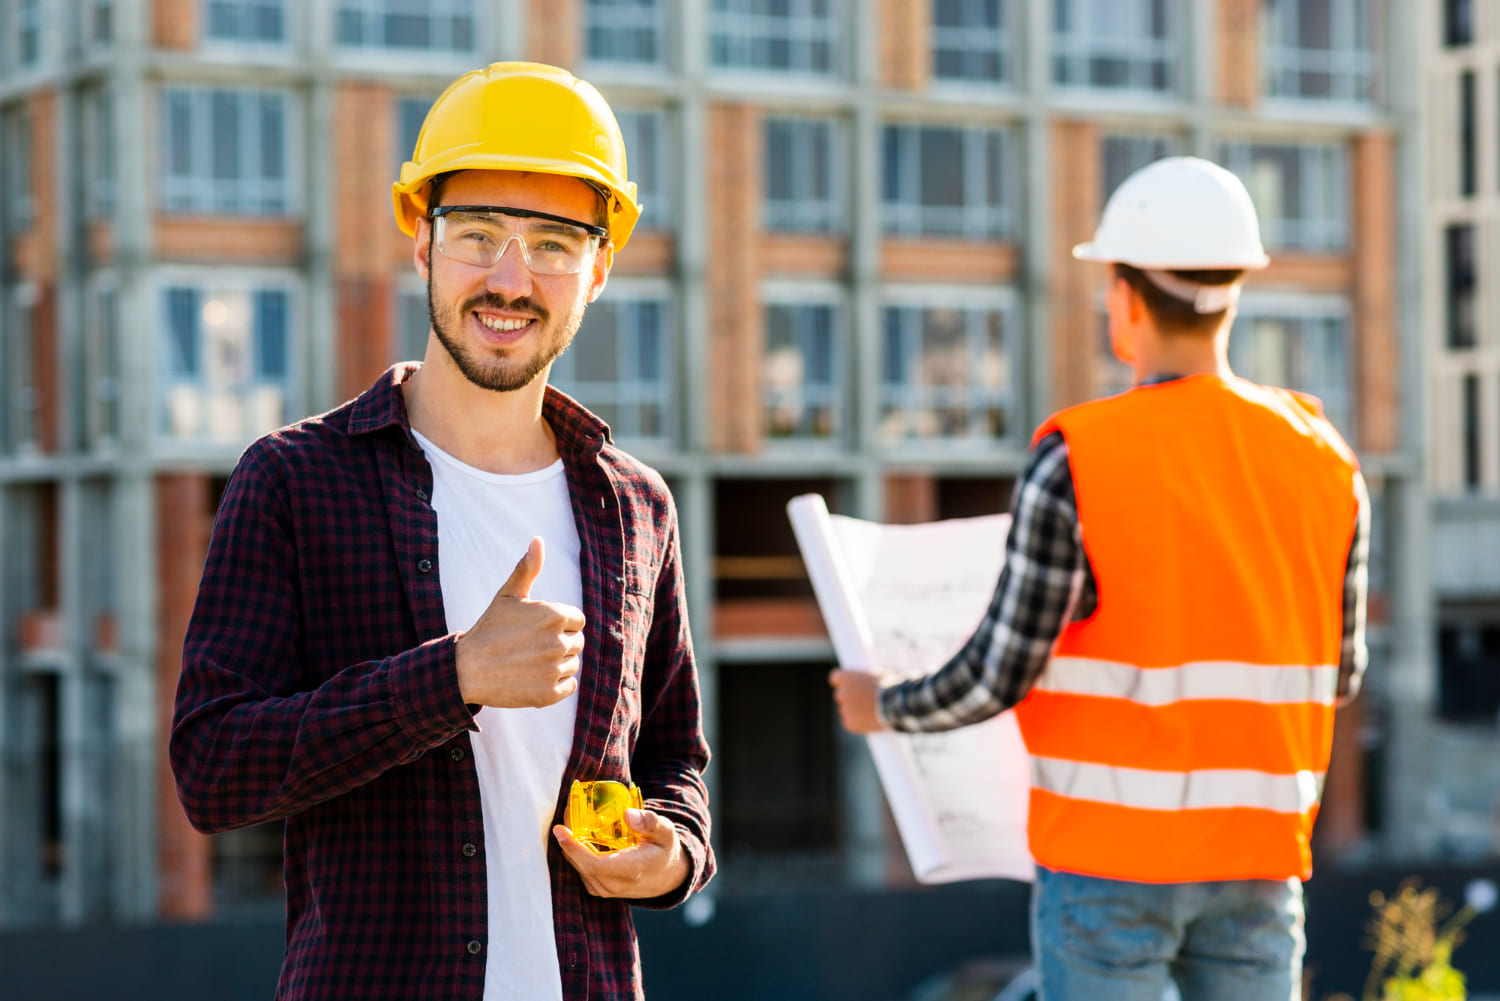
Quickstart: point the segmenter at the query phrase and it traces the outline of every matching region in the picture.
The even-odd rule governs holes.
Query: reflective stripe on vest
[[[1190,663],[1178,667],[1142,668],[1131,664],[1090,658],[1060,656],[1053,659],[1035,686],[1037,690],[1085,696],[1120,697],[1145,706],[1162,706],[1185,700],[1223,699],[1249,701],[1264,704],[1312,703],[1329,706],[1335,703],[1339,670],[1337,666],[1273,666],[1223,661]]]
[[[1033,786],[1072,799],[1146,810],[1194,810],[1236,808],[1266,809],[1277,813],[1302,815],[1316,806],[1323,787],[1324,773],[1304,771],[1286,776],[1250,770],[1202,769],[1190,772],[1165,772],[1033,756],[1031,760]]]

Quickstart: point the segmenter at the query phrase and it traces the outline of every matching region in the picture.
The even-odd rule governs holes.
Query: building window
[[[666,14],[662,0],[588,0],[584,8],[586,58],[592,62],[641,66],[659,66],[665,61],[666,37]]]
[[[1477,277],[1475,233],[1473,224],[1449,225],[1445,231],[1446,312],[1446,342],[1448,348],[1458,350],[1474,348],[1477,342]]]
[[[1016,324],[1008,309],[999,305],[956,306],[946,294],[930,304],[888,304],[883,311],[882,377],[880,391],[880,430],[884,440],[923,439],[972,439],[986,441],[1005,437],[1011,430],[1014,395],[1013,330]]]
[[[1335,297],[1305,296],[1277,297],[1245,294],[1230,339],[1230,359],[1233,370],[1253,382],[1305,392],[1320,398],[1329,421],[1352,441],[1353,427],[1348,311],[1347,302]]]
[[[1052,3],[1054,40],[1053,79],[1060,86],[1131,90],[1162,93],[1175,89],[1177,63],[1173,0],[1056,0]]]
[[[1474,36],[1472,0],[1444,0],[1444,42],[1446,46],[1454,47],[1472,44]]]
[[[43,44],[44,14],[42,0],[20,0],[17,11],[15,50],[16,60],[21,67],[35,67],[41,62]]]
[[[841,64],[842,12],[843,0],[713,0],[711,14],[711,59],[714,66],[728,69],[777,71],[823,76],[837,74]]]
[[[113,215],[115,200],[115,156],[113,99],[111,93],[101,86],[84,91],[81,101],[84,151],[84,212],[88,219],[103,219]]]
[[[4,335],[4,404],[0,416],[4,422],[4,443],[11,452],[33,451],[36,447],[36,416],[38,398],[33,357],[33,306],[38,292],[33,284],[26,282],[7,289],[2,302],[6,315],[0,329]]]
[[[1465,70],[1459,77],[1459,151],[1458,161],[1460,194],[1464,197],[1472,197],[1477,191],[1476,103],[1476,76],[1472,70]]]
[[[1348,195],[1351,186],[1346,153],[1342,145],[1309,143],[1281,144],[1230,142],[1222,147],[1223,164],[1244,181],[1258,213],[1263,238],[1270,249],[1316,252],[1340,252],[1348,245]]]
[[[608,423],[617,439],[667,439],[676,425],[671,401],[676,400],[672,346],[676,335],[670,289],[664,284],[632,282],[619,289],[611,285],[611,294],[590,305],[572,346],[555,362],[550,381]]]
[[[396,355],[393,361],[420,361],[424,359],[431,331],[430,317],[426,287],[414,274],[402,282],[403,286],[398,293],[396,316],[398,328],[393,339]]]
[[[1500,626],[1492,622],[1467,622],[1441,625],[1439,629],[1438,656],[1440,677],[1439,714],[1445,721],[1494,725],[1500,717]]]
[[[107,48],[113,43],[113,0],[91,0],[85,4],[83,29],[85,46],[95,48]]]
[[[282,425],[288,419],[290,391],[291,291],[286,287],[227,284],[173,284],[163,290],[164,317],[162,431],[167,437],[237,445]]]
[[[417,97],[407,96],[398,97],[396,101],[396,129],[395,174],[399,175],[401,166],[413,157],[418,139],[428,113],[437,95]]]
[[[1104,135],[1102,145],[1103,161],[1101,198],[1107,203],[1108,198],[1130,174],[1161,158],[1173,155],[1177,152],[1178,143],[1170,137],[1132,134]]]
[[[672,153],[674,149],[667,111],[659,108],[616,108],[615,113],[625,144],[629,177],[637,186],[637,198],[642,206],[642,215],[638,225],[645,229],[662,230],[670,229],[674,215],[671,194],[673,190],[670,167],[675,162]]]
[[[1013,229],[1014,202],[1010,145],[1004,131],[992,129],[887,124],[883,132],[883,204],[885,232],[909,236],[958,236],[974,239],[990,239],[1009,236]]]
[[[28,230],[33,220],[34,204],[31,189],[31,125],[29,111],[25,105],[19,104],[0,110],[0,183],[0,227],[0,231],[7,235],[14,235]]]
[[[1374,99],[1375,71],[1373,16],[1378,5],[1362,0],[1266,0],[1262,50],[1266,94],[1273,98],[1366,103]]]
[[[1012,16],[1012,0],[932,0],[932,67],[934,77],[941,80],[993,83],[1009,82],[1012,71],[1011,48]]]
[[[764,298],[765,352],[762,368],[762,422],[767,439],[830,439],[840,436],[843,427],[841,317],[837,289],[808,289],[800,287],[767,290]]]
[[[763,224],[767,230],[827,233],[842,230],[844,223],[840,179],[845,177],[839,121],[827,118],[768,117],[765,121]]]
[[[120,407],[120,359],[118,338],[117,293],[113,287],[99,286],[86,298],[84,322],[84,386],[81,394],[83,405],[82,425],[87,445],[94,445],[112,442],[118,438]]]
[[[1470,490],[1476,490],[1481,486],[1482,478],[1480,384],[1478,374],[1466,373],[1462,380],[1463,485]]]
[[[292,193],[289,142],[291,132],[289,95],[275,91],[169,88],[164,92],[165,162],[160,191],[163,208],[172,213],[219,214],[260,216],[289,214],[292,208]]]
[[[721,753],[720,796],[715,819],[720,822],[726,883],[762,891],[771,886],[800,887],[838,881],[839,820],[832,805],[839,802],[838,741],[831,691],[826,682],[818,684],[830,665],[821,663],[758,662],[723,665],[718,672],[719,710],[716,744]]]
[[[384,48],[422,51],[475,52],[477,34],[473,0],[339,0],[337,8],[337,40],[340,45],[361,48]]]
[[[286,40],[285,0],[205,0],[203,26],[205,38],[216,41],[243,43],[280,43]]]

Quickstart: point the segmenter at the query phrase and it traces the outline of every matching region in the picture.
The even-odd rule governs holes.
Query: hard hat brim
[[[1265,253],[1240,260],[1161,260],[1140,258],[1114,251],[1094,241],[1076,244],[1072,249],[1072,256],[1077,260],[1125,264],[1142,269],[1179,270],[1259,270],[1269,267],[1270,259]]]

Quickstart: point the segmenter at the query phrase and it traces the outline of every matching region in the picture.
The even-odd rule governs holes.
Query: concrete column
[[[342,400],[340,378],[344,374],[336,350],[340,322],[334,272],[337,226],[335,170],[349,164],[339,159],[336,141],[339,131],[334,41],[331,35],[333,17],[330,3],[303,4],[303,32],[310,71],[303,112],[304,160],[300,167],[303,177],[306,255],[306,292],[302,348],[302,401],[292,401],[293,416],[302,416],[296,411],[299,402],[303,413],[325,412]],[[377,214],[389,202],[380,201],[363,206],[364,213]],[[385,145],[372,164],[389,164],[389,144]],[[376,129],[389,128],[389,122],[371,121],[358,124]],[[363,246],[380,247],[378,240]]]
[[[157,729],[155,658],[155,521],[149,466],[155,411],[159,308],[151,265],[158,178],[147,170],[156,150],[151,142],[126,142],[123,137],[158,135],[149,126],[156,118],[156,92],[147,82],[144,66],[154,7],[146,0],[115,0],[115,37],[109,84],[113,92],[114,133],[119,138],[115,162],[117,193],[113,232],[118,283],[117,308],[119,344],[133,347],[120,352],[120,462],[116,481],[118,502],[112,527],[119,546],[115,590],[120,631],[119,737],[121,813],[113,833],[121,865],[115,900],[117,917],[142,921],[157,916],[156,791],[156,746],[163,737]]]
[[[1433,780],[1431,767],[1436,666],[1434,652],[1434,593],[1431,581],[1431,501],[1426,492],[1422,455],[1425,431],[1426,356],[1423,347],[1421,307],[1422,241],[1425,207],[1426,119],[1422,112],[1421,60],[1432,21],[1424,5],[1395,3],[1384,5],[1388,18],[1384,37],[1390,39],[1387,72],[1390,110],[1399,134],[1396,175],[1402,179],[1395,192],[1399,234],[1394,258],[1399,338],[1400,433],[1401,465],[1399,477],[1388,490],[1388,517],[1393,545],[1389,570],[1391,614],[1391,679],[1386,691],[1389,702],[1385,791],[1386,853],[1394,858],[1429,854],[1433,835],[1426,824],[1426,796]]]

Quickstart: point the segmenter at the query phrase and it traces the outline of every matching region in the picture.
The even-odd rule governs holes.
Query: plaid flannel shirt
[[[414,368],[398,365],[355,401],[257,440],[242,457],[223,496],[186,642],[169,749],[178,793],[194,826],[209,833],[285,818],[286,950],[278,990],[280,999],[482,999],[486,959],[487,888],[480,792],[467,732],[476,728],[457,686],[454,637],[445,630],[431,469],[412,435],[400,385]],[[675,508],[660,476],[612,446],[605,424],[550,387],[543,406],[565,466],[582,549],[583,612],[587,618],[577,725],[556,811],[559,823],[570,779],[635,780],[648,807],[675,823],[691,872],[678,891],[636,905],[672,907],[706,884],[714,870],[704,772],[708,760],[682,580]],[[547,844],[558,955],[566,1001],[643,998],[639,959],[629,902],[591,896],[550,837]]]
[[[1096,585],[1082,540],[1066,440],[1061,432],[1051,432],[1037,442],[1014,492],[1005,564],[984,618],[966,644],[935,673],[885,686],[877,704],[878,715],[891,729],[910,732],[946,730],[982,721],[1018,705],[1045,670],[1053,647],[1068,623],[1092,616],[1097,600]],[[1342,702],[1357,694],[1367,660],[1364,632],[1369,522],[1369,503],[1363,478],[1355,472],[1358,512],[1343,585],[1343,627],[1338,692]]]

